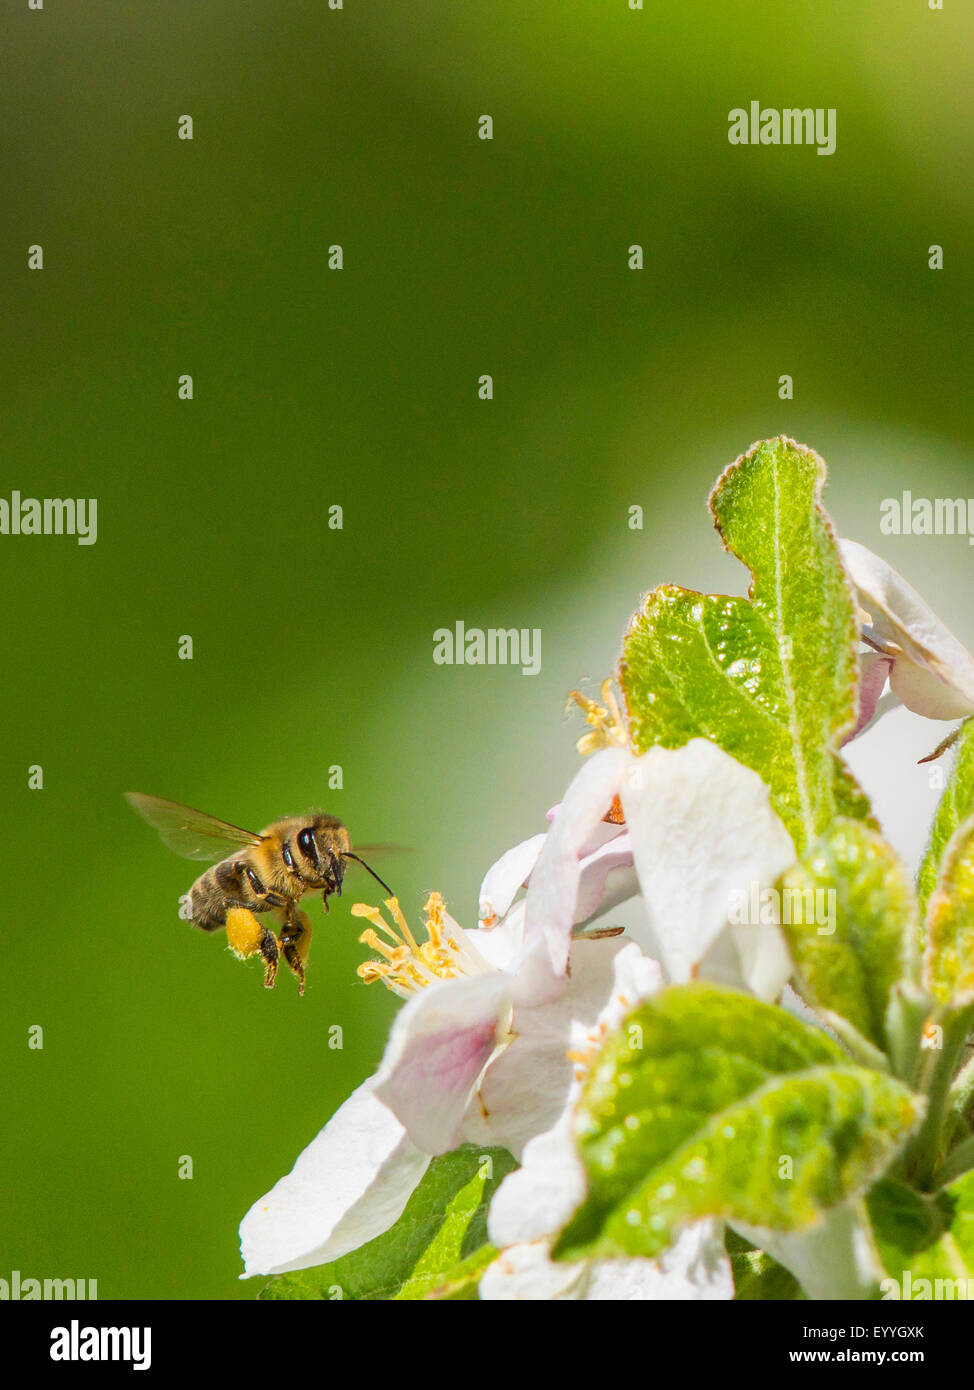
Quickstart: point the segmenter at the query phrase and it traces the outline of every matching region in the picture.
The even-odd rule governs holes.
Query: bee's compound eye
[[[301,853],[312,863],[316,864],[317,862],[313,832],[310,828],[306,828],[299,833],[297,840],[298,847]]]

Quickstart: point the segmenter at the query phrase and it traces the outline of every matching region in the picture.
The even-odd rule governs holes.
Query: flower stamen
[[[603,1020],[585,1036],[585,1047],[570,1049],[566,1052],[566,1057],[576,1064],[574,1071],[576,1082],[584,1079],[603,1047],[609,1030],[608,1022]]]
[[[389,926],[379,909],[361,902],[352,907],[353,915],[366,918],[375,925],[362,932],[359,940],[386,959],[365,961],[357,970],[358,977],[368,984],[380,980],[394,992],[406,998],[437,981],[478,974],[490,968],[466,939],[463,933],[446,913],[442,896],[434,891],[425,903],[427,941],[420,943],[413,934],[396,898],[386,899],[384,905],[396,926]],[[394,944],[390,946],[379,936],[377,928]]]
[[[609,746],[628,746],[629,740],[625,720],[613,688],[613,681],[611,677],[603,682],[601,688],[601,703],[586,696],[577,690],[570,691],[568,708],[573,703],[577,704],[583,711],[591,730],[579,739],[576,746],[579,753],[587,755]]]

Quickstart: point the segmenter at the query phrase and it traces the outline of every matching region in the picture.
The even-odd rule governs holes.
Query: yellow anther
[[[575,690],[569,693],[569,708],[573,701],[583,710],[587,722],[592,730],[577,741],[577,749],[583,756],[612,745],[628,746],[628,734],[624,717],[613,690],[613,678],[606,678],[601,687],[601,703],[590,698]]]
[[[427,915],[427,931],[432,945],[438,950],[442,949],[443,939],[443,920],[445,912],[445,905],[442,896],[437,892],[432,892],[429,896],[423,910]]]
[[[379,909],[365,904],[356,904],[352,910],[354,915],[367,918],[373,924],[358,939],[386,959],[365,962],[357,971],[359,977],[368,984],[380,979],[395,992],[405,998],[436,981],[474,974],[489,967],[464,940],[462,931],[456,937],[446,934],[448,920],[440,893],[431,893],[425,906],[428,940],[420,944],[413,935],[396,898],[386,900],[384,906],[398,927],[398,932],[385,921]],[[379,930],[393,943],[391,947],[379,934]]]
[[[364,903],[354,903],[351,908],[351,915],[358,917],[364,917],[372,921],[375,925],[384,929],[388,930],[379,909],[368,904]]]
[[[580,1080],[588,1071],[603,1047],[608,1030],[608,1024],[602,1020],[596,1027],[588,1032],[585,1039],[587,1046],[579,1049],[571,1049],[566,1052],[566,1058],[576,1064],[575,1074],[576,1080]]]
[[[379,936],[373,928],[369,928],[360,935],[359,942],[366,945],[382,954],[387,960],[392,961],[397,953],[394,949],[389,947]]]
[[[431,922],[435,921],[436,925],[441,926],[445,912],[445,904],[442,895],[436,891],[432,891],[428,897],[423,909]]]
[[[371,960],[358,965],[357,974],[365,983],[371,983],[379,979],[384,979],[389,971],[389,965]]]

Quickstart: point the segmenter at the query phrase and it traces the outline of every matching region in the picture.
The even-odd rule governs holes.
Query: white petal
[[[482,1072],[507,1028],[510,1015],[510,977],[503,972],[491,970],[485,974],[432,984],[406,1003],[397,1015],[376,1081],[376,1094],[404,1125],[413,1143],[429,1154],[440,1154],[456,1146],[460,1123]]]
[[[595,754],[585,762],[567,789],[529,883],[526,902],[525,948],[530,954],[537,939],[544,939],[555,982],[564,978],[576,915],[581,871],[579,856],[609,809],[634,758],[627,748],[608,748]]]
[[[732,1300],[733,1282],[730,1264],[712,1223],[706,1222],[686,1230],[660,1260],[637,1258],[568,1262],[552,1261],[546,1241],[516,1245],[503,1250],[481,1278],[479,1293],[482,1301],[692,1301]]]
[[[516,845],[495,862],[484,877],[479,894],[479,919],[482,926],[490,926],[507,913],[520,887],[524,886],[534,868],[547,836],[543,832]]]
[[[482,1301],[556,1301],[577,1300],[584,1297],[587,1280],[586,1262],[554,1262],[550,1259],[547,1243],[515,1245],[505,1250],[488,1267],[479,1283],[479,1296]]]
[[[429,1163],[429,1156],[413,1146],[391,1111],[374,1096],[372,1079],[355,1090],[320,1133],[299,1156],[292,1171],[252,1206],[239,1227],[246,1278],[312,1267],[340,1257],[382,1233],[396,1222]]]
[[[890,679],[891,688],[912,711],[930,718],[946,719],[961,718],[974,714],[974,659],[906,580],[878,556],[856,542],[844,540],[839,543],[843,559],[857,589],[860,607],[868,614],[869,622],[866,633],[882,647],[900,648],[903,655],[896,655]]]
[[[767,1002],[776,1002],[793,971],[793,965],[782,931],[778,925],[771,923],[741,924],[735,923],[726,928],[700,966],[697,978],[720,983],[729,988],[747,991]]]
[[[524,1148],[522,1166],[504,1178],[492,1200],[488,1216],[488,1233],[490,1241],[500,1248],[552,1238],[569,1220],[584,1199],[586,1188],[585,1173],[572,1141],[572,1112],[567,1108],[549,1131],[534,1138]]]
[[[703,1221],[685,1229],[670,1248],[657,1260],[633,1259],[594,1261],[590,1267],[586,1300],[693,1301],[733,1300],[734,1288],[732,1271],[721,1237],[721,1228],[717,1222]]]
[[[877,1285],[885,1273],[873,1241],[864,1205],[854,1200],[831,1209],[815,1226],[796,1232],[767,1231],[735,1223],[741,1234],[784,1266],[795,1276],[810,1300],[866,1300],[875,1297]]]
[[[510,1047],[492,1062],[483,1079],[477,1106],[472,1106],[464,1126],[464,1137],[472,1142],[502,1144],[526,1162],[505,1200],[512,1200],[537,1177],[538,1192],[527,1195],[524,1206],[541,1213],[555,1201],[569,1201],[559,1195],[559,1179],[548,1170],[556,1161],[552,1147],[561,1144],[570,1165],[574,1152],[567,1137],[554,1133],[543,1146],[536,1138],[560,1124],[578,1092],[577,1063],[567,1054],[595,1049],[632,1009],[663,986],[660,965],[642,954],[636,943],[618,939],[574,941],[571,952],[571,971],[565,992],[544,1006],[515,1009],[513,1025],[516,1036]],[[541,1160],[529,1167],[526,1153],[541,1144]],[[557,1228],[545,1223],[549,1217],[541,1217],[540,1233]],[[505,1243],[534,1238],[534,1234],[514,1236]]]
[[[669,981],[686,983],[726,925],[735,893],[772,885],[781,873],[793,863],[796,855],[788,832],[772,808],[768,789],[759,776],[705,739],[695,739],[676,751],[655,747],[635,763],[621,795],[651,931]]]
[[[497,970],[512,971],[523,950],[523,934],[524,900],[520,899],[499,924],[490,928],[480,927],[476,929],[462,932],[465,941],[471,945],[482,960]]]

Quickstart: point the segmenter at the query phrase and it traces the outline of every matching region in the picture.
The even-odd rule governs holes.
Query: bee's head
[[[294,835],[291,850],[300,876],[312,887],[322,889],[326,897],[332,894],[341,895],[345,865],[344,854],[351,848],[348,832],[337,818],[319,813],[301,826]]]

